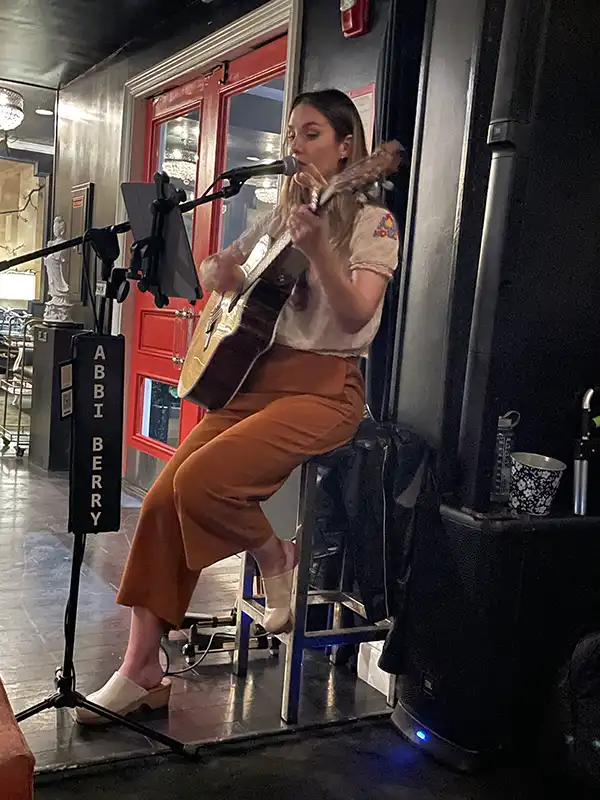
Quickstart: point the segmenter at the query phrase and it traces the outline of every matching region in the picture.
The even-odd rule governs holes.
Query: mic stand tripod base
[[[196,757],[198,750],[198,745],[189,745],[148,727],[128,717],[123,716],[91,702],[75,689],[75,677],[73,660],[79,590],[81,569],[85,552],[86,534],[75,533],[74,538],[69,591],[65,619],[65,642],[63,664],[56,674],[55,681],[57,691],[46,699],[17,714],[15,719],[20,722],[47,710],[65,708],[82,708],[97,714],[110,722],[118,723],[148,738],[165,746],[174,752],[188,758]]]

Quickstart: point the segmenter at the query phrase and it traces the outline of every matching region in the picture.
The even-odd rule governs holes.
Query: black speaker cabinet
[[[476,517],[449,506],[417,509],[414,556],[408,604],[406,639],[407,666],[398,680],[398,702],[392,720],[406,737],[457,769],[471,770],[505,750],[514,751],[533,746],[545,703],[551,699],[558,672],[583,634],[598,629],[600,622],[600,519],[591,517],[503,519]]]

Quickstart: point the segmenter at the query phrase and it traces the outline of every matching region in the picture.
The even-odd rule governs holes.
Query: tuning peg
[[[382,188],[386,190],[387,191],[391,191],[395,188],[393,182],[392,182],[388,180],[384,180],[382,183]]]

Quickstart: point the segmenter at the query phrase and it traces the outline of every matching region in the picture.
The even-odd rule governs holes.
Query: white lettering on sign
[[[101,473],[103,468],[102,461],[102,455],[97,455],[92,457],[92,489],[101,489],[102,475],[97,473]],[[91,509],[102,509],[102,495],[94,492],[91,496]],[[92,446],[93,452],[102,451],[104,446],[102,437],[93,437]],[[98,526],[101,514],[101,510],[97,511],[90,510],[91,517],[94,526]]]
[[[92,488],[90,513],[94,527],[99,525],[102,509],[102,494],[96,490],[102,490],[103,455],[104,441],[103,436],[93,436],[92,441],[92,452],[98,454],[92,456]],[[105,400],[105,388],[103,382],[106,376],[106,365],[95,362],[107,360],[103,345],[98,345],[94,354],[93,395],[94,401]],[[104,402],[94,402],[94,419],[104,419]]]

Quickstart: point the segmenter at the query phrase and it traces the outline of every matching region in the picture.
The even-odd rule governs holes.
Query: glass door
[[[224,169],[280,156],[287,40],[285,36],[229,63],[227,71],[221,66],[207,76],[163,96],[152,103],[149,112],[147,179],[159,168],[167,172],[175,185],[185,190],[189,200],[205,189]],[[129,445],[166,459],[201,418],[201,409],[187,402],[180,403],[176,394],[179,372],[197,319],[207,298],[193,307],[184,301],[172,301],[166,309],[155,309],[151,297],[136,292],[131,394],[135,399],[131,406],[129,418]],[[278,202],[278,179],[258,178],[247,182],[238,196],[227,201],[202,206],[184,217],[196,263],[233,241],[256,217],[272,208]]]

